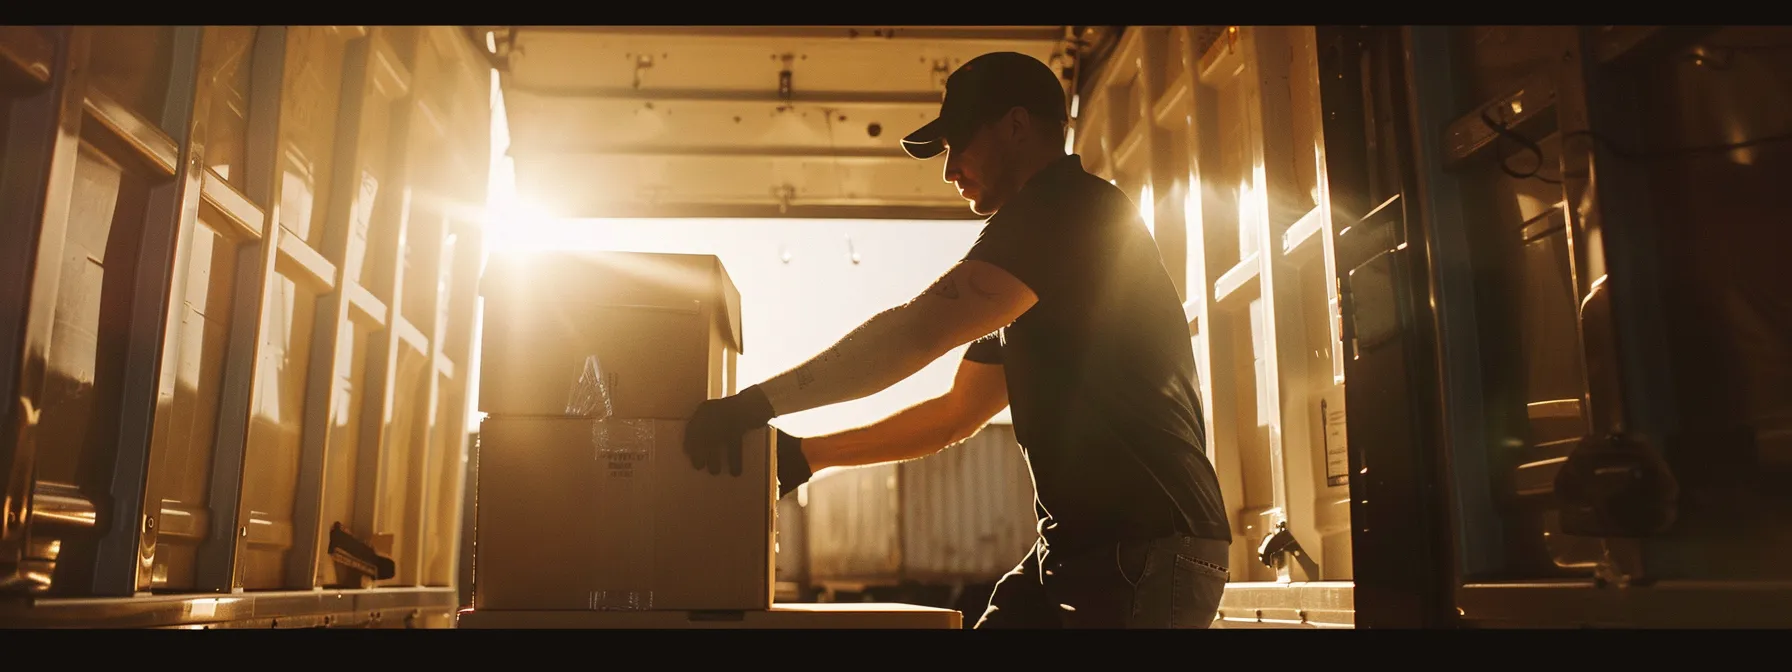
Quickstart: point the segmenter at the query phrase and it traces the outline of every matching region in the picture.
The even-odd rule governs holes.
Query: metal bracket
[[[779,99],[788,103],[792,99],[793,87],[793,78],[792,63],[794,58],[793,54],[787,53],[781,56],[783,66],[779,73],[778,88],[777,87]],[[779,110],[788,109],[787,107],[783,107]]]
[[[654,60],[652,54],[641,54],[636,57],[636,63],[633,74],[633,88],[637,90],[641,89],[643,84],[643,75],[645,71],[653,66]]]

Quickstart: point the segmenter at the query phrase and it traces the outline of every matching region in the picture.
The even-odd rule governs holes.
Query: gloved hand
[[[765,426],[776,414],[765,394],[755,385],[733,395],[700,403],[685,424],[684,449],[694,469],[708,469],[711,474],[720,474],[725,460],[732,475],[739,476],[742,472],[742,446],[744,433]]]
[[[778,430],[777,435],[777,463],[779,491],[777,495],[780,499],[811,479],[812,472],[806,456],[802,451],[802,439]]]

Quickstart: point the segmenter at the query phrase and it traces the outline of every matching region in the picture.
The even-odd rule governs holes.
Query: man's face
[[[978,215],[987,216],[995,213],[1019,187],[1013,183],[1009,158],[1014,150],[1013,133],[1002,132],[1010,125],[996,120],[978,125],[971,132],[950,136],[946,139],[947,155],[943,176],[945,181],[953,183],[962,197],[971,202],[971,210]]]

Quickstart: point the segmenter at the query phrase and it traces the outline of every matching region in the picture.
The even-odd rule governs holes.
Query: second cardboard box
[[[764,610],[773,604],[776,482],[775,452],[771,429],[748,431],[743,447],[743,473],[738,476],[695,469],[683,450],[684,422],[663,420],[492,417],[481,423],[480,478],[476,514],[475,605],[486,610]]]

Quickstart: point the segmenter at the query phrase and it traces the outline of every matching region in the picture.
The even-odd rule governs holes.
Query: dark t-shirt
[[[1177,293],[1134,203],[1112,184],[1085,171],[1074,153],[1036,174],[986,225],[965,259],[984,261],[1003,268],[1027,285],[1039,298],[1034,307],[1006,327],[971,344],[964,358],[1004,366],[1013,425],[1035,481],[1040,532],[1054,552],[1126,539],[1179,533],[1221,540],[1232,539],[1217,479],[1205,454],[1203,420],[1188,327]]]

